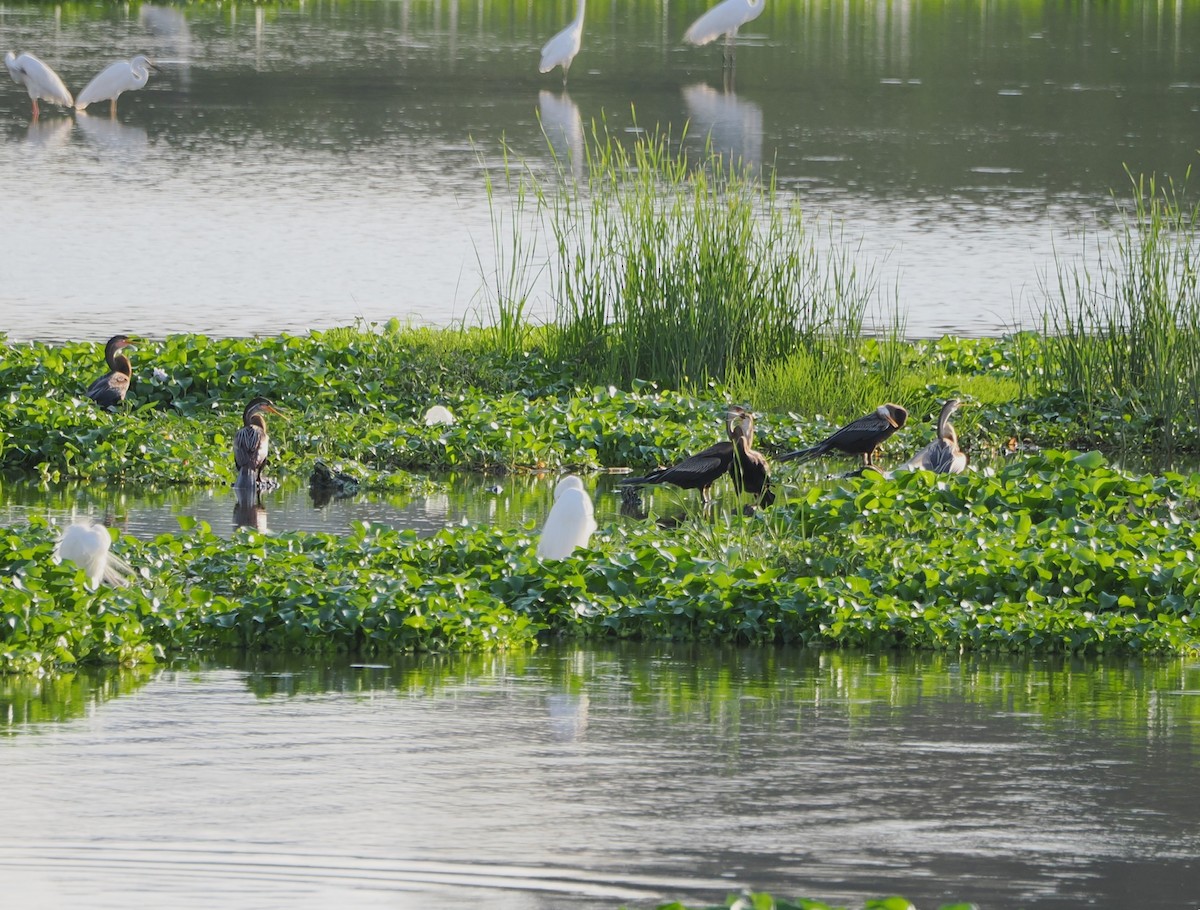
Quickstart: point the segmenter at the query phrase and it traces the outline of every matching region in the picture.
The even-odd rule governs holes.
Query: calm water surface
[[[0,678],[0,757],[6,776],[0,871],[11,906],[331,907],[573,907],[649,906],[666,896],[711,901],[743,886],[850,901],[899,891],[926,908],[957,897],[985,908],[1193,907],[1200,893],[1200,791],[1200,666],[1193,662],[1079,662],[879,656],[764,649],[746,652],[662,648],[542,651],[532,655],[419,658],[366,666],[218,662],[164,670],[40,680]]]
[[[502,140],[536,169],[550,162],[541,123],[561,151],[581,149],[586,124],[602,116],[619,133],[660,124],[698,147],[709,134],[717,146],[775,173],[816,224],[831,218],[879,282],[879,312],[898,304],[911,334],[988,333],[1030,320],[1040,304],[1039,283],[1058,255],[1069,261],[1107,234],[1112,191],[1125,192],[1124,167],[1182,177],[1200,135],[1200,3],[1189,0],[1153,4],[905,2],[774,0],[743,35],[731,84],[723,77],[720,49],[683,47],[680,35],[707,3],[628,0],[592,4],[567,93],[558,76],[536,73],[539,46],[574,15],[571,1],[522,3],[397,0],[391,2],[173,6],[0,3],[0,45],[40,54],[76,92],[108,59],[146,51],[163,65],[144,91],[124,96],[117,119],[52,111],[32,125],[24,91],[7,81],[0,93],[0,192],[7,226],[0,263],[0,327],[16,338],[103,338],[115,332],[252,334],[400,318],[441,324],[478,317],[489,299],[480,291],[495,259],[481,160],[496,165]],[[550,307],[545,280],[535,290],[535,313]]]

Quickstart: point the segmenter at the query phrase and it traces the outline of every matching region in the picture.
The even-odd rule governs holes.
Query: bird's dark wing
[[[258,427],[251,425],[247,425],[238,430],[234,438],[233,446],[235,465],[239,470],[246,469],[257,471],[265,461],[268,453],[268,435]]]
[[[769,484],[769,466],[764,456],[755,450],[740,453],[736,461],[730,468],[730,473],[734,481],[735,489],[740,493],[744,491],[757,495],[762,493]]]
[[[821,444],[829,448],[834,448],[856,454],[862,452],[867,446],[871,449],[895,432],[896,426],[875,412],[857,419],[836,431]]]
[[[113,371],[95,380],[89,387],[86,393],[87,397],[103,407],[116,407],[124,400],[130,383],[129,377],[122,373]]]
[[[621,485],[634,485],[668,483],[687,489],[706,488],[728,470],[733,458],[733,445],[729,442],[720,442],[672,466],[657,469],[642,477],[630,478],[621,481]]]

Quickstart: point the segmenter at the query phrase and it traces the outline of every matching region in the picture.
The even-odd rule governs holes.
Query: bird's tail
[[[828,447],[822,443],[812,447],[795,451],[779,456],[776,460],[779,462],[785,462],[797,460],[801,461],[810,459],[826,453]]]

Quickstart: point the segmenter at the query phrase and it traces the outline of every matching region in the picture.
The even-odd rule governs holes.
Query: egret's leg
[[[110,104],[110,117],[115,119],[117,112],[117,102],[116,98],[112,98]]]
[[[32,108],[32,119],[35,121],[39,119],[40,112],[37,98],[31,98]]]

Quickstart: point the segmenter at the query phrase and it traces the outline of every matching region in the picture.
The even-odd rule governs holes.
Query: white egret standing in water
[[[125,585],[132,570],[128,564],[110,552],[111,540],[108,529],[97,521],[87,520],[69,525],[64,531],[55,551],[54,558],[57,563],[67,560],[82,568],[88,578],[88,585],[94,590],[103,582],[115,587]]]
[[[684,35],[684,41],[694,45],[706,45],[723,34],[726,38],[726,47],[725,51],[727,64],[731,62],[738,28],[748,22],[758,17],[764,10],[766,0],[725,0],[698,18],[687,30]]]
[[[585,0],[578,0],[577,14],[575,19],[565,28],[550,39],[543,47],[539,69],[540,73],[548,73],[556,66],[562,66],[563,87],[566,86],[569,68],[573,59],[580,49],[585,10]]]
[[[569,557],[577,547],[586,547],[597,526],[594,517],[593,504],[578,476],[568,475],[557,483],[555,491],[555,501],[544,526],[537,550],[540,559],[560,559]]]
[[[5,54],[5,64],[13,81],[25,87],[31,101],[33,119],[37,120],[40,114],[38,100],[44,100],[50,103],[67,107],[71,107],[74,103],[71,94],[56,72],[33,54],[23,53],[18,56],[10,51]]]
[[[154,62],[144,55],[138,55],[127,61],[119,61],[112,63],[91,80],[79,94],[75,101],[75,109],[82,110],[92,103],[109,100],[111,104],[110,112],[112,116],[116,115],[117,99],[122,92],[142,89],[148,81],[149,71],[158,69]]]

